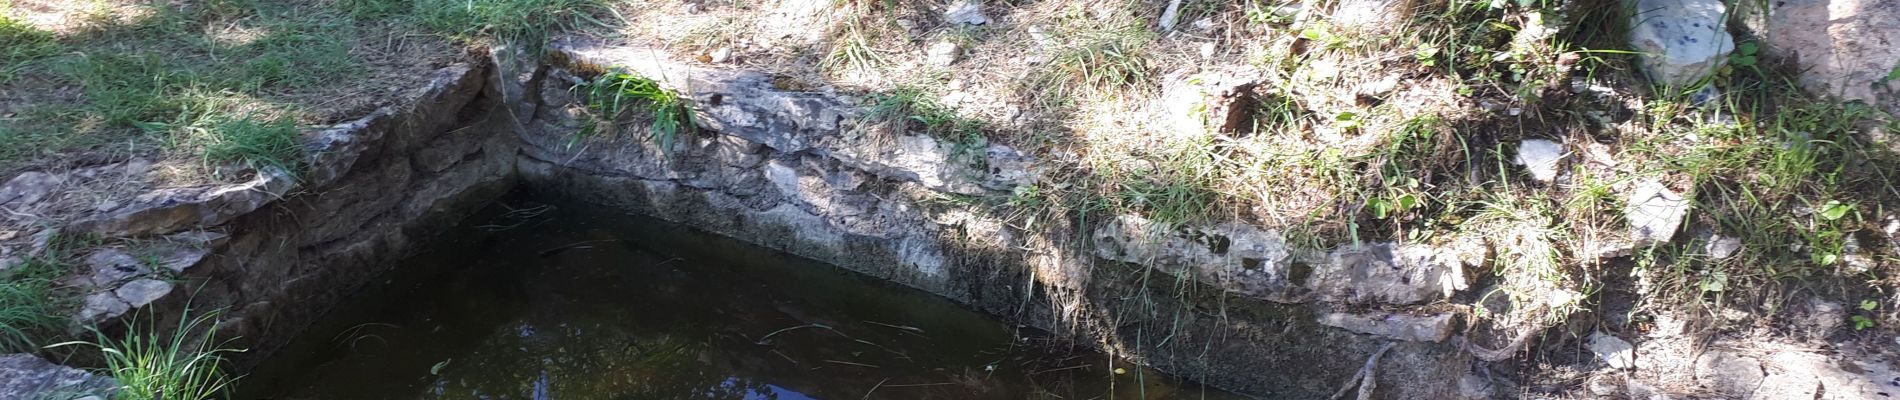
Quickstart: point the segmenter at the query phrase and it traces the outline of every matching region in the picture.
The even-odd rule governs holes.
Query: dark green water
[[[594,211],[583,205],[542,208],[516,199],[483,211],[436,249],[415,258],[352,297],[242,382],[240,398],[309,399],[1006,399],[1052,398],[1179,399],[1234,397],[1051,341],[961,308],[946,300],[799,258],[655,220]]]

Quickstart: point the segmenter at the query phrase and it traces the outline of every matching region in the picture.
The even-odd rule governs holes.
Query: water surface
[[[317,399],[826,399],[1233,398],[1224,394],[1065,345],[962,308],[947,300],[824,265],[660,221],[599,211],[584,204],[552,207],[515,199],[486,209],[434,250],[414,258],[356,294],[243,381],[241,398]]]

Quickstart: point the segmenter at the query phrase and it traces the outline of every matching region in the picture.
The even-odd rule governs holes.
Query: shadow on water
[[[1233,396],[1112,361],[1103,355],[1046,340],[1037,333],[1005,325],[940,298],[785,254],[752,246],[662,221],[615,214],[579,204],[546,206],[515,196],[478,214],[443,243],[355,294],[245,379],[240,398],[305,399],[457,398],[608,399],[819,399],[1229,398]]]

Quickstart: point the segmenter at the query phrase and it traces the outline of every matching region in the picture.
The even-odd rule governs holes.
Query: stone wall
[[[1329,397],[1387,343],[1398,343],[1374,368],[1380,398],[1452,398],[1489,396],[1484,381],[1464,385],[1471,361],[1451,337],[1456,315],[1418,311],[1466,287],[1464,264],[1484,251],[1408,244],[1371,244],[1324,251],[1294,249],[1274,230],[1239,222],[1162,232],[1136,216],[1125,216],[1078,233],[1066,225],[1024,230],[984,206],[944,200],[958,196],[1006,196],[1013,187],[1038,178],[1037,161],[1005,146],[991,145],[982,152],[989,169],[974,169],[956,159],[952,143],[866,121],[850,96],[824,91],[781,90],[764,74],[701,68],[654,58],[654,52],[607,46],[569,45],[558,50],[567,64],[538,69],[509,84],[526,105],[518,169],[524,186],[540,193],[651,215],[807,257],[937,294],[986,312],[1101,347],[1178,375],[1238,392],[1276,398]],[[635,132],[572,139],[590,121],[569,88],[584,81],[573,70],[625,69],[690,94],[704,130],[676,148],[664,149]]]

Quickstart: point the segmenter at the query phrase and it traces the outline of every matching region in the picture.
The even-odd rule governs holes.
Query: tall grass
[[[229,341],[218,341],[213,336],[218,329],[217,313],[207,313],[192,318],[189,310],[180,317],[179,325],[166,336],[154,329],[142,332],[135,323],[122,339],[113,339],[99,332],[94,342],[68,342],[56,344],[48,347],[73,346],[88,346],[98,348],[106,364],[106,372],[120,384],[114,399],[145,400],[199,400],[222,397],[236,381],[222,371],[224,354],[244,351],[224,347]]]
[[[0,352],[23,352],[37,348],[37,339],[46,333],[56,331],[64,321],[59,312],[67,301],[56,293],[55,279],[64,273],[64,266],[43,259],[33,259],[15,267],[0,275]]]

